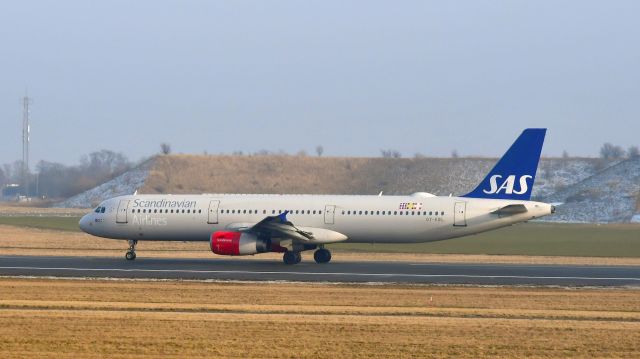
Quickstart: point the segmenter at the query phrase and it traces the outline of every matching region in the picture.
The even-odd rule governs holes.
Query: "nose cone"
[[[85,215],[80,219],[79,224],[80,229],[86,233],[92,234],[90,232],[91,223],[91,219],[89,214]]]

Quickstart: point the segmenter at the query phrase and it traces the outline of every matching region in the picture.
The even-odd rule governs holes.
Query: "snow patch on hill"
[[[56,207],[67,208],[90,208],[96,206],[104,200],[123,195],[132,194],[144,185],[144,183],[149,173],[149,169],[146,165],[129,171],[101,185],[72,197],[56,205]]]
[[[640,192],[640,160],[634,159],[620,162],[597,173],[576,184],[546,196],[543,200],[547,202],[562,202],[563,204],[557,207],[556,215],[544,218],[549,221],[584,222],[595,223],[612,223],[629,222],[637,218],[636,211],[638,196]]]

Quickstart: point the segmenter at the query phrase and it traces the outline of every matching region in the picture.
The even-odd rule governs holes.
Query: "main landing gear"
[[[315,262],[319,264],[324,263],[328,263],[331,259],[331,252],[328,250],[324,248],[320,248],[314,252],[314,258]]]
[[[302,258],[300,252],[288,251],[286,251],[283,256],[283,262],[288,265],[299,264]]]
[[[128,241],[129,245],[129,248],[127,252],[126,253],[125,258],[128,260],[135,260],[136,256],[135,250],[138,241],[136,240],[130,240]]]
[[[283,262],[288,265],[291,265],[300,263],[302,258],[301,256],[301,252],[297,251],[286,251],[283,256]],[[314,258],[315,262],[320,264],[323,263],[328,263],[331,259],[331,252],[324,248],[320,248],[314,252]]]

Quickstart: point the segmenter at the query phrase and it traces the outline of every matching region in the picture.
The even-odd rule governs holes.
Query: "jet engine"
[[[259,238],[255,235],[248,233],[233,231],[219,231],[212,234],[210,240],[210,246],[213,253],[221,255],[250,255],[260,253],[269,252],[271,249],[271,241],[268,239]]]

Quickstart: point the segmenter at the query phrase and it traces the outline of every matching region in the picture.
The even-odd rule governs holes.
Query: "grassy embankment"
[[[79,357],[218,357],[329,358],[466,357],[470,358],[501,357],[618,357],[637,358],[640,354],[640,303],[637,290],[628,290],[430,287],[267,284],[227,284],[213,283],[0,279],[0,358]]]
[[[364,244],[346,243],[334,244],[329,247],[334,250],[342,252],[381,253],[422,253],[445,254],[479,254],[502,255],[560,256],[609,257],[640,257],[640,225],[626,224],[597,225],[585,224],[563,224],[527,223],[473,236],[437,242],[414,244]],[[7,225],[40,229],[78,232],[78,217],[52,217],[19,216],[15,217],[0,217],[0,225]],[[208,249],[203,245],[202,250]]]

